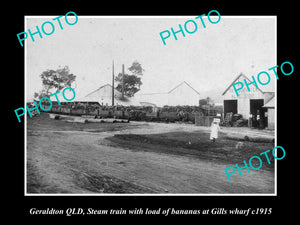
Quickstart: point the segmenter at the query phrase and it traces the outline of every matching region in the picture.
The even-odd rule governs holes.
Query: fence
[[[211,124],[213,120],[216,117],[212,116],[202,116],[201,114],[197,113],[195,115],[195,125],[198,126],[211,126]]]

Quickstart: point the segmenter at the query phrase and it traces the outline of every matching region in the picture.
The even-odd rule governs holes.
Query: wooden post
[[[122,64],[122,99],[124,99],[124,64]]]
[[[114,60],[112,63],[112,106],[114,106]]]

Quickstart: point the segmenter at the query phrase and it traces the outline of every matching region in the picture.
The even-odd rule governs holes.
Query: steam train
[[[137,121],[170,122],[181,121],[195,123],[195,115],[198,114],[205,116],[211,116],[216,115],[217,111],[213,109],[208,110],[204,108],[197,106],[167,106],[155,108],[148,106],[110,106],[88,105],[75,106],[73,105],[63,104],[61,105],[53,105],[52,107],[48,112],[59,114],[78,116],[90,116],[94,118],[105,118],[128,119]]]

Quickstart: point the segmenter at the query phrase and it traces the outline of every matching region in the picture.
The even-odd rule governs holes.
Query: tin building
[[[258,88],[253,84],[249,85],[250,93],[246,87],[239,91],[239,96],[237,96],[232,85],[237,82],[243,82],[244,84],[244,79],[246,79],[248,83],[253,82],[248,79],[248,77],[241,73],[242,74],[238,75],[222,94],[223,97],[224,115],[226,115],[226,113],[241,114],[244,119],[252,119],[251,123],[253,127],[257,127],[264,128],[268,127],[268,123],[271,123],[270,118],[268,121],[268,108],[263,106],[267,103],[274,97],[275,93],[274,91],[263,91],[262,89]]]

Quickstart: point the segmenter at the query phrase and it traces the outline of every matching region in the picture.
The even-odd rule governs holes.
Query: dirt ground
[[[237,163],[243,167],[243,159],[248,162],[249,158],[274,147],[274,143],[270,140],[275,137],[273,131],[262,131],[245,128],[228,128],[222,127],[216,143],[209,143],[209,127],[200,127],[190,124],[174,124],[141,122],[119,123],[79,123],[50,119],[48,114],[43,113],[27,120],[27,193],[59,193],[80,194],[84,193],[95,194],[115,193],[138,194],[188,194],[229,194],[236,193],[241,194],[274,193],[274,158],[270,155],[271,165],[262,156],[263,164],[262,168],[256,171],[250,168],[250,174],[246,169],[242,170],[243,177],[237,172],[231,176],[231,182],[227,178],[224,169]],[[243,141],[245,135],[252,137],[261,137],[256,141]],[[254,167],[257,161],[253,160]]]

